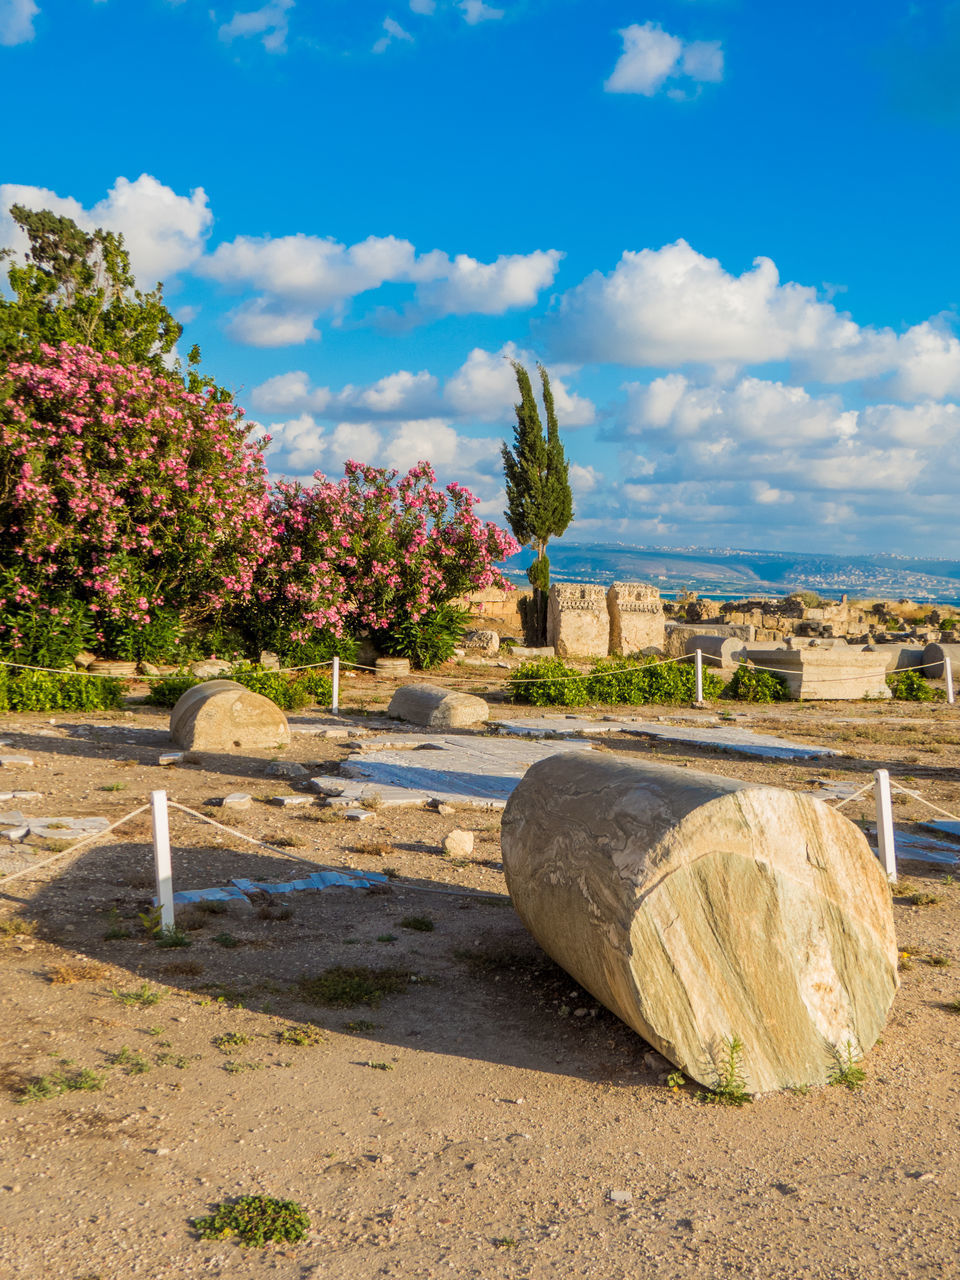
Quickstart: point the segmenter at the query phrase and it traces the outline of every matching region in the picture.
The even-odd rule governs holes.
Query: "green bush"
[[[0,712],[41,712],[61,710],[84,711],[115,709],[121,706],[125,688],[123,681],[115,678],[95,677],[71,673],[58,674],[28,671],[15,672],[12,668],[0,667]]]
[[[246,1247],[261,1247],[270,1242],[295,1243],[305,1238],[310,1226],[309,1217],[298,1203],[259,1195],[241,1197],[231,1203],[220,1203],[211,1215],[193,1220],[193,1225],[201,1239],[210,1240],[236,1238],[239,1244]]]
[[[583,676],[554,657],[521,664],[508,681],[508,695],[512,701],[538,706],[635,705],[691,703],[695,697],[695,669],[691,663],[659,663],[656,659],[616,658],[596,660],[589,673]],[[724,683],[714,673],[703,671],[703,692],[706,699],[719,698]]]
[[[511,701],[537,706],[584,706],[590,701],[586,677],[575,671],[558,658],[543,658],[522,663],[510,676],[507,686],[507,696]]]
[[[919,671],[909,670],[893,673],[887,677],[887,685],[891,688],[893,699],[920,702],[945,700],[946,695],[945,691],[933,688],[923,677]]]
[[[742,663],[724,690],[722,697],[740,701],[758,703],[771,703],[784,701],[789,698],[788,687],[783,677],[775,673],[750,667]]]
[[[454,650],[462,640],[469,614],[465,611],[447,602],[438,606],[436,610],[415,622],[407,618],[394,622],[389,629],[376,634],[375,639],[378,648],[387,656],[406,657],[414,667],[424,670],[437,666],[451,658]]]
[[[172,707],[188,689],[212,679],[230,679],[259,694],[268,698],[285,711],[298,710],[311,704],[328,705],[332,702],[332,680],[325,670],[313,670],[294,676],[261,667],[255,664],[241,663],[219,676],[201,679],[184,672],[166,677],[153,683],[147,700],[154,705]]]

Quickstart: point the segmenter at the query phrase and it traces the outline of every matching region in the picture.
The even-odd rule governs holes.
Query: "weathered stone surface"
[[[930,643],[923,649],[922,661],[925,675],[931,679],[942,679],[944,675],[944,657],[949,656],[951,663],[952,672],[955,682],[960,675],[960,644],[942,644]]]
[[[382,657],[375,660],[375,670],[378,676],[402,677],[410,674],[410,664],[408,658]]]
[[[633,654],[652,647],[662,651],[665,637],[665,622],[659,590],[648,583],[634,582],[614,582],[608,590],[606,595],[609,623],[609,653],[614,654]]]
[[[482,629],[465,632],[463,639],[463,644],[466,649],[478,651],[488,655],[494,655],[499,652],[500,644],[500,637],[496,631]]]
[[[510,649],[511,655],[521,660],[534,660],[545,657],[550,658],[557,656],[555,647],[553,645],[545,646],[525,646],[515,645]]]
[[[252,797],[249,793],[239,792],[229,794],[221,799],[220,803],[221,807],[237,810],[245,810],[250,808],[252,804]]]
[[[465,727],[484,722],[489,718],[489,706],[484,700],[474,696],[452,692],[425,683],[403,686],[395,691],[388,708],[389,716],[432,729],[444,729]]]
[[[881,699],[889,698],[892,694],[886,683],[887,666],[885,656],[877,651],[860,650],[850,646],[839,648],[822,648],[809,646],[802,648],[763,649],[749,648],[746,656],[757,666],[774,669],[785,680],[790,698],[808,700],[858,700],[865,697]]]
[[[268,763],[265,769],[265,776],[294,780],[309,778],[309,770],[302,764],[292,761],[273,761]]]
[[[875,652],[882,656],[885,661],[887,674],[898,671],[923,668],[925,664],[925,649],[906,644],[896,643],[867,646],[866,651]]]
[[[461,829],[454,829],[442,840],[442,848],[445,855],[449,857],[460,858],[465,858],[473,853],[475,840],[474,832]]]
[[[230,671],[232,664],[225,660],[209,659],[193,663],[189,669],[191,674],[200,679],[206,679],[224,674]]]
[[[161,673],[159,668],[153,664],[141,661],[138,665],[138,674],[153,677],[159,677]]]
[[[114,661],[95,660],[89,664],[87,670],[94,674],[124,678],[134,676],[138,670],[136,662]]]
[[[230,680],[211,680],[187,690],[174,706],[170,720],[170,733],[177,745],[186,750],[207,751],[230,751],[247,748],[273,748],[291,743],[291,736],[285,715],[272,701]]]
[[[96,655],[88,651],[82,651],[74,656],[74,664],[79,670],[88,669],[92,663],[97,662]]]
[[[686,651],[685,646],[688,638],[692,636],[714,635],[722,638],[740,640],[745,644],[754,642],[756,629],[752,626],[718,623],[709,625],[699,624],[666,623],[663,649],[667,657],[679,657],[684,655]]]
[[[540,945],[581,984],[688,1075],[712,1088],[725,1047],[735,1037],[743,1042],[742,1067],[750,1093],[825,1082],[849,1044],[855,1057],[870,1050],[882,1029],[897,987],[897,955],[890,896],[882,869],[856,826],[833,808],[807,795],[659,765],[626,763],[611,757],[577,753],[552,757],[532,767],[507,803],[501,831],[506,880],[515,908]]]
[[[686,655],[693,656],[698,647],[702,653],[704,669],[720,674],[728,675],[734,671],[745,655],[745,645],[743,639],[710,635],[687,635],[684,640],[684,651]]]
[[[259,664],[266,669],[277,671],[281,670],[279,657],[271,651],[264,650],[260,652],[259,660]]]
[[[20,756],[0,755],[0,767],[20,768],[33,767],[34,763],[32,758],[24,756]]]
[[[610,626],[605,593],[600,584],[560,583],[550,587],[547,612],[547,643],[555,648],[557,656],[607,656],[609,651]]]

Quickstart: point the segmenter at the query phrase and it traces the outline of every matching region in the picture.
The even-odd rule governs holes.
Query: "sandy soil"
[[[266,756],[214,757],[168,769],[154,763],[167,742],[165,714],[145,707],[109,716],[5,717],[0,737],[35,767],[0,770],[2,790],[37,789],[43,800],[11,802],[29,813],[120,818],[158,787],[193,808],[241,788],[257,798],[245,814],[202,810],[313,863],[385,871],[396,877],[380,892],[337,889],[292,895],[289,912],[265,906],[251,917],[187,911],[189,947],[158,948],[138,921],[153,892],[148,814],[99,845],[0,889],[0,1280],[207,1276],[341,1279],[373,1277],[757,1277],[761,1280],[862,1280],[960,1276],[956,1245],[960,1196],[960,1017],[948,1007],[960,997],[960,872],[950,864],[905,863],[893,901],[904,972],[886,1034],[866,1060],[863,1086],[765,1096],[740,1109],[712,1104],[667,1083],[668,1065],[541,954],[511,910],[502,879],[496,814],[380,811],[369,824],[322,820],[318,806],[283,811],[265,802],[298,788],[264,777]],[[854,703],[737,710],[737,723],[839,747],[848,755],[804,764],[757,763],[705,751],[605,738],[603,749],[806,789],[815,777],[858,782],[883,762],[895,779],[960,813],[960,708]],[[226,884],[232,876],[294,879],[301,867],[178,814],[172,821],[177,888]],[[198,1238],[190,1221],[231,1196],[260,1193],[301,1202],[313,1224],[304,1243],[260,1250]],[[336,965],[400,971],[400,990],[374,1006],[322,1007],[300,982]],[[342,742],[298,735],[284,757],[333,773],[347,750]],[[103,1087],[17,1104],[31,1080],[94,1071]],[[474,856],[459,864],[442,857],[440,841],[455,825],[476,831]],[[358,679],[344,701],[376,711],[384,688]],[[924,815],[916,800],[899,801],[896,813],[902,831]],[[464,683],[491,688],[502,673],[479,670]],[[19,865],[0,845],[0,866]],[[870,818],[870,802],[846,810]]]

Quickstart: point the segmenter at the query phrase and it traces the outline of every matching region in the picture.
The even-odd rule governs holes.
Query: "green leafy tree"
[[[5,366],[11,359],[37,353],[43,343],[54,347],[66,341],[104,352],[116,352],[123,363],[149,365],[156,373],[169,373],[163,363],[183,331],[164,304],[161,284],[147,294],[137,289],[122,235],[100,229],[87,233],[70,218],[14,205],[9,212],[28,237],[29,249],[22,265],[13,260],[11,249],[0,250],[0,259],[11,258],[8,274],[9,297],[0,296],[0,365]],[[190,357],[191,367],[200,359],[195,348]]]
[[[560,437],[551,387],[546,369],[538,364],[547,428],[544,432],[528,372],[521,363],[513,361],[521,400],[515,407],[517,419],[512,450],[504,443],[502,450],[508,507],[505,516],[518,542],[536,551],[536,559],[527,571],[535,590],[544,596],[549,589],[549,560],[546,554],[548,540],[563,534],[573,517],[572,495],[569,483],[568,464]]]

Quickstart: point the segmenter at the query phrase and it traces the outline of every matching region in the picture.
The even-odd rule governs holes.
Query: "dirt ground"
[[[0,768],[0,790],[35,789],[43,799],[6,802],[30,814],[122,817],[155,790],[313,863],[388,873],[390,882],[374,891],[335,888],[261,902],[252,916],[185,909],[179,917],[190,946],[158,947],[140,921],[153,893],[149,813],[93,846],[0,888],[0,1280],[115,1280],[202,1277],[363,1280],[367,1277],[589,1277],[594,1280],[750,1277],[766,1280],[958,1277],[960,1054],[960,874],[955,863],[903,862],[894,900],[903,981],[882,1040],[865,1059],[863,1085],[764,1096],[741,1108],[717,1105],[667,1081],[670,1066],[543,955],[513,913],[504,888],[496,813],[381,810],[363,825],[334,818],[317,803],[284,811],[268,800],[306,790],[265,776],[266,752],[159,767],[158,751],[169,748],[166,713],[142,705],[110,715],[6,716],[0,723],[6,753],[32,756],[33,768]],[[960,813],[960,707],[840,702],[735,710],[737,724],[837,747],[846,755],[798,764],[755,762],[711,751],[604,737],[602,749],[805,790],[818,778],[860,783],[878,766],[947,810]],[[303,866],[176,813],[171,815],[176,888],[226,885],[234,876],[293,880]],[[200,1238],[191,1223],[221,1201],[253,1193],[297,1201],[312,1219],[306,1241],[260,1249]],[[397,989],[370,1004],[327,1007],[315,979],[331,967],[382,971],[374,984]],[[332,774],[349,750],[341,740],[298,734],[283,757]],[[384,685],[360,678],[345,689],[344,705],[372,714],[384,705]],[[457,863],[442,855],[441,840],[455,826],[476,832],[474,855]],[[0,870],[44,860],[54,847],[19,854],[0,844]],[[910,833],[925,812],[915,799],[897,800],[898,831]],[[234,815],[209,803],[239,789],[254,795],[251,809]],[[460,683],[493,689],[502,673],[478,670]],[[870,798],[845,809],[853,819],[873,817]]]

